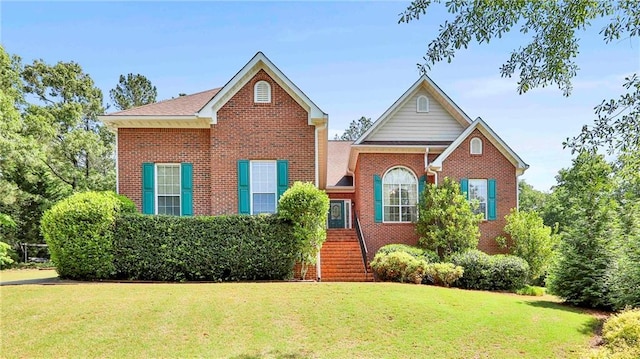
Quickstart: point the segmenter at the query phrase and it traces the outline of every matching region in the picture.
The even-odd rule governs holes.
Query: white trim
[[[177,216],[182,216],[182,204],[181,199],[182,185],[181,181],[182,173],[181,163],[154,163],[154,214],[158,216],[158,195],[159,197],[158,190],[158,166],[166,166],[177,167],[179,172],[178,178],[179,188],[180,189],[178,194],[179,202],[180,214]]]
[[[308,111],[308,124],[313,125],[312,119],[326,119],[327,115],[314,103],[265,56],[262,52],[258,52],[236,75],[215,94],[213,98],[198,111],[195,115],[200,118],[207,118],[211,119],[211,124],[217,124],[217,111],[236,93],[247,83],[251,80],[256,73],[261,69],[268,73],[276,83],[277,83],[297,102]]]
[[[411,96],[423,86],[429,90],[431,90],[444,99],[444,101],[448,104],[457,112],[458,116],[452,116],[464,127],[468,126],[473,122],[467,114],[461,109],[426,75],[422,75],[419,79],[374,122],[371,127],[356,140],[353,144],[361,144],[370,134],[375,132],[379,127],[383,126],[402,105],[411,98]]]
[[[469,178],[467,179],[468,187],[468,194],[467,194],[469,203],[470,202],[475,200],[471,198],[471,181],[484,181],[485,193],[484,191],[485,203],[485,210],[483,214],[484,214],[483,221],[486,221],[488,217],[488,191],[489,193],[488,184],[488,179],[486,178]],[[484,202],[480,202],[478,203],[482,203]]]
[[[479,117],[468,128],[463,131],[455,141],[449,146],[431,163],[429,167],[437,171],[441,171],[444,161],[476,128],[480,130],[491,143],[516,167],[516,174],[520,175],[529,168],[529,165],[524,162],[492,129]]]
[[[272,163],[274,166],[274,186],[275,204],[274,213],[277,212],[278,202],[278,169],[276,160],[249,160],[249,184],[250,192],[249,190],[250,200],[250,206],[249,213],[254,216],[253,209],[253,193],[254,195],[253,187],[254,189],[253,182],[253,172],[254,174],[252,163]],[[259,193],[272,193],[270,192],[256,192]]]
[[[352,203],[351,199],[335,198],[330,198],[330,202],[334,201],[335,202],[342,201],[343,203],[343,208],[345,215],[345,217],[348,210],[349,212],[348,217],[348,221],[345,220],[345,227],[341,228],[329,228],[329,218],[327,215],[327,230],[334,229],[352,229],[353,214],[352,207]],[[348,202],[348,207],[347,205]]]
[[[419,113],[428,113],[430,110],[430,105],[428,97],[424,95],[421,95],[417,98],[416,103],[416,112]],[[423,99],[426,101],[426,110],[421,110],[420,107],[420,100]]]
[[[400,168],[405,169],[411,173],[414,178],[415,182],[415,188],[416,198],[419,202],[419,179],[411,168],[401,165],[397,165],[399,166],[394,166],[388,169],[384,174],[381,179],[382,193],[382,223],[388,223],[392,224],[403,223],[414,223],[411,221],[402,221],[402,213],[399,214],[400,221],[385,221],[385,197],[384,193],[385,179],[386,175],[391,171]],[[416,217],[418,210],[418,201],[415,205],[416,211]],[[399,204],[398,207],[402,207],[402,204]],[[410,206],[409,204],[405,206]]]
[[[115,173],[116,179],[115,177],[116,183],[116,193],[120,195],[119,188],[119,171],[118,167],[119,163],[118,157],[119,159],[118,146],[118,131],[119,130],[115,129]]]
[[[428,149],[430,153],[437,153],[441,152],[447,148],[447,146],[435,146],[431,145],[427,146],[423,145],[351,145],[348,166],[347,173],[355,173],[356,166],[360,153],[399,153],[420,154],[424,154]],[[354,175],[354,184],[356,179]]]

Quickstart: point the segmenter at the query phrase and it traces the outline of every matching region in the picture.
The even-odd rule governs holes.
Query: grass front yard
[[[588,347],[597,319],[586,313],[556,304],[548,297],[531,297],[414,285],[383,283],[236,283],[210,284],[145,284],[82,283],[50,286],[26,285],[0,287],[2,357],[129,357],[316,358],[520,358],[576,357]]]

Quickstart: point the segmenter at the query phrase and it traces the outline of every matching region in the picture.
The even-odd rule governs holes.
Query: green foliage
[[[352,121],[349,126],[342,135],[338,136],[336,133],[334,140],[350,141],[355,141],[371,127],[373,123],[370,118],[366,118],[364,115],[360,119]]]
[[[513,242],[509,247],[510,253],[526,260],[530,268],[530,276],[529,281],[536,280],[546,273],[553,257],[555,247],[559,241],[559,237],[553,232],[551,228],[544,225],[543,220],[536,212],[525,212],[512,209],[510,214],[505,217],[507,223],[504,229],[505,232],[509,234]],[[503,245],[507,245],[504,240],[499,241]]]
[[[550,269],[547,284],[549,291],[574,305],[606,308],[610,306],[608,280],[615,258],[613,249],[615,241],[615,219],[616,205],[612,197],[613,183],[611,177],[611,169],[602,156],[583,152],[574,160],[572,169],[561,170],[558,179],[559,184],[555,191],[560,201],[564,206],[564,224],[557,259]]]
[[[626,310],[619,313],[608,318],[603,325],[602,336],[604,340],[604,345],[590,358],[609,359],[635,359],[640,357],[640,308],[630,310]]]
[[[55,265],[60,278],[81,279],[100,279],[112,277],[115,269],[113,263],[113,230],[116,217],[125,210],[121,200],[113,192],[86,192],[73,195],[57,203],[43,215],[41,228],[51,254],[51,260]]]
[[[525,285],[524,287],[517,290],[516,289],[516,294],[526,296],[543,296],[545,293],[545,288],[536,286]]]
[[[516,256],[504,255],[497,255],[491,256],[483,252],[476,250],[471,250],[466,252],[454,254],[450,259],[453,264],[461,266],[464,270],[464,275],[456,282],[456,286],[468,289],[493,290],[514,290],[522,287],[525,285],[529,275],[529,267],[526,261]]]
[[[482,218],[482,214],[474,214],[470,204],[460,192],[459,183],[446,177],[441,185],[430,184],[426,185],[418,204],[419,213],[416,225],[416,231],[419,236],[419,245],[424,248],[436,251],[441,258],[445,258],[455,253],[477,248],[478,240],[480,235],[478,224]]]
[[[212,281],[284,279],[292,275],[294,265],[300,252],[300,243],[294,234],[294,228],[290,222],[273,215],[247,216],[239,215],[211,217],[207,216],[189,217],[165,216],[148,216],[134,214],[119,216],[116,221],[115,232],[113,239],[113,261],[115,277],[125,279],[172,281],[206,280]]]
[[[528,184],[525,180],[521,180],[518,182],[519,198],[519,210],[524,211],[535,211],[541,213],[544,211],[545,205],[549,198],[550,194],[535,189],[532,185]]]
[[[612,305],[614,309],[619,310],[628,306],[640,308],[640,203],[628,203],[624,206],[621,206],[618,212],[618,216],[620,223],[618,230],[616,254],[617,260],[615,265],[612,270],[610,279],[609,296]]]
[[[156,102],[157,90],[146,77],[140,74],[134,74],[130,73],[125,77],[124,75],[120,75],[118,85],[113,89],[109,91],[111,99],[118,110],[123,110]]]
[[[455,265],[451,263],[431,263],[426,266],[425,272],[428,280],[436,285],[441,286],[449,287],[455,282],[463,276],[464,271],[462,267]]]
[[[293,186],[283,193],[278,202],[278,216],[293,223],[295,238],[300,242],[300,259],[302,270],[302,277],[304,278],[308,264],[312,264],[316,263],[316,259],[322,245],[326,239],[326,218],[329,208],[329,198],[325,192],[317,188],[311,183],[295,182]]]
[[[428,263],[434,263],[439,262],[439,257],[435,252],[412,246],[404,244],[389,244],[380,248],[377,252],[377,254],[389,254],[395,252],[403,252],[409,254],[415,258],[424,260]]]
[[[0,241],[0,269],[5,269],[10,267],[15,262],[17,258],[17,254],[16,254],[14,249],[8,244]]]
[[[405,252],[399,251],[387,254],[379,252],[375,255],[373,260],[370,265],[378,280],[385,281],[416,283],[417,284],[421,283],[424,276],[425,270],[428,264],[425,260],[418,259]]]

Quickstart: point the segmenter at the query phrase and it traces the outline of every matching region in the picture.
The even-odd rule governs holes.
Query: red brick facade
[[[289,160],[289,182],[300,181],[315,182],[315,127],[308,124],[308,113],[281,87],[265,72],[261,70],[218,111],[217,123],[208,129],[169,129],[119,128],[118,133],[118,161],[119,191],[133,200],[140,210],[142,186],[141,181],[142,162],[169,163],[188,162],[193,163],[193,207],[195,215],[238,214],[237,181],[237,160]],[[254,103],[253,91],[255,83],[261,79],[271,84],[271,103]]]
[[[484,221],[480,224],[481,236],[479,243],[479,249],[489,253],[504,253],[503,249],[498,246],[494,239],[498,236],[504,235],[503,230],[506,223],[504,218],[509,212],[511,208],[517,208],[517,187],[516,168],[477,128],[451,153],[443,163],[442,171],[439,175],[438,182],[442,181],[444,177],[450,177],[458,180],[462,178],[481,179],[496,179],[497,195],[497,206],[496,221]],[[475,137],[481,138],[483,145],[483,155],[471,155],[469,141]]]

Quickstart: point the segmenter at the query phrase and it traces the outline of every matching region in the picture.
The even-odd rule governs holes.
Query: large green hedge
[[[75,194],[57,203],[44,213],[41,223],[41,230],[48,245],[52,260],[60,277],[74,279],[104,279],[112,277],[114,272],[112,248],[113,229],[115,218],[123,212],[131,212],[136,208],[131,205],[131,201],[125,197],[119,196],[112,192],[84,192]]]
[[[117,218],[113,245],[114,261],[116,277],[122,279],[173,281],[206,280],[210,281],[284,279],[290,277],[300,249],[300,244],[293,234],[292,224],[273,215],[249,216],[236,215],[212,217],[188,217],[125,215]]]

